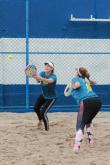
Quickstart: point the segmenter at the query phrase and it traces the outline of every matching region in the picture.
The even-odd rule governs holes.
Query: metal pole
[[[29,2],[30,1],[26,0],[26,67],[28,65],[29,59]],[[26,79],[26,111],[29,111],[29,80],[27,76]]]

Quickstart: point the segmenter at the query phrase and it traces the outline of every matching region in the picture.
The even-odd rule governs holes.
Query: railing
[[[90,15],[90,18],[77,18],[72,15],[74,14],[71,14],[69,21],[80,22],[110,22],[110,19],[108,18],[105,19],[101,18],[96,18],[92,16],[94,15]]]

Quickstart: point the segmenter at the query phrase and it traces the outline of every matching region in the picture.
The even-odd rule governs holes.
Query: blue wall
[[[0,111],[13,112],[26,112],[25,105],[26,104],[25,95],[26,90],[25,89],[25,85],[0,85]],[[76,104],[76,103],[72,97],[65,97],[63,93],[65,86],[66,85],[57,85],[57,97],[58,97],[56,102],[51,110],[52,111],[69,111],[69,112],[73,111],[77,111],[78,107]],[[110,108],[110,94],[109,92],[107,93],[106,91],[110,91],[110,85],[98,85],[94,86],[94,91],[101,97],[103,105],[103,108],[101,108],[105,111],[108,111]],[[41,89],[40,90],[39,85],[30,85],[29,88],[29,97],[30,107],[29,111],[33,111],[33,107],[36,100],[39,94]],[[107,106],[108,104],[109,106]]]
[[[25,12],[26,14],[25,7],[25,0],[0,0],[0,37],[25,37],[25,24],[26,20],[25,19]]]
[[[109,12],[110,10],[110,1],[108,0],[68,0],[70,1],[64,0],[29,0],[29,37],[38,38],[110,38],[110,23],[104,22],[97,23],[95,22],[81,22],[83,23],[76,22],[78,23],[69,22],[69,20],[71,13],[76,17],[86,18],[90,17],[91,14],[97,18],[109,18],[110,14]],[[19,38],[25,37],[25,0],[0,0],[0,37],[21,37]]]

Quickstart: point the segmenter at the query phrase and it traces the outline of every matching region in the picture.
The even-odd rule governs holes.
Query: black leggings
[[[49,130],[49,123],[47,115],[47,113],[52,106],[56,100],[56,98],[52,99],[46,99],[42,96],[44,95],[40,95],[35,103],[34,109],[37,115],[39,120],[43,120],[45,128],[45,130]]]
[[[101,107],[101,101],[99,97],[92,97],[94,98],[90,98],[83,100],[80,104],[80,109],[78,113],[76,127],[77,132],[80,128],[82,131],[84,131],[85,124],[86,125],[87,125],[91,124],[93,119],[99,111]]]

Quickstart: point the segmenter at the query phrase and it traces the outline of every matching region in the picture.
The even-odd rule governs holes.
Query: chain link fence
[[[109,85],[110,79],[110,50],[110,40],[96,40],[64,39],[29,39],[29,43],[28,62],[30,64],[35,64],[40,72],[44,67],[44,62],[48,60],[53,62],[55,65],[55,72],[58,78],[57,86],[63,86],[69,82],[72,77],[76,67],[77,68],[83,66],[89,70],[91,74],[91,78],[97,81],[97,84],[102,85]],[[11,39],[0,39],[0,71],[1,69],[0,76],[0,98],[1,96],[0,109],[3,110],[7,110],[16,111],[18,108],[18,111],[26,111],[26,99],[28,99],[30,109],[32,110],[35,100],[40,91],[37,84],[35,80],[30,78],[29,81],[26,81],[26,77],[24,72],[26,65],[26,51],[25,53],[26,45],[26,39]],[[60,100],[63,97],[63,87],[61,93],[58,90]],[[107,92],[103,91],[103,95],[108,95]],[[9,55],[13,56],[10,59]],[[28,88],[28,93],[25,92]],[[29,97],[26,97],[27,93]]]
[[[43,65],[44,62],[49,60],[53,62],[55,65],[55,71],[58,77],[58,84],[67,84],[70,79],[71,79],[76,68],[83,66],[87,68],[90,72],[91,73],[91,77],[96,80],[98,84],[109,84],[109,76],[108,76],[110,69],[110,64],[109,66],[110,61],[109,54],[91,54],[87,53],[89,54],[31,54],[29,57],[29,62],[36,65],[38,67],[38,71],[39,70],[43,69],[44,66]],[[35,82],[34,81],[32,78],[30,81],[31,84]]]

